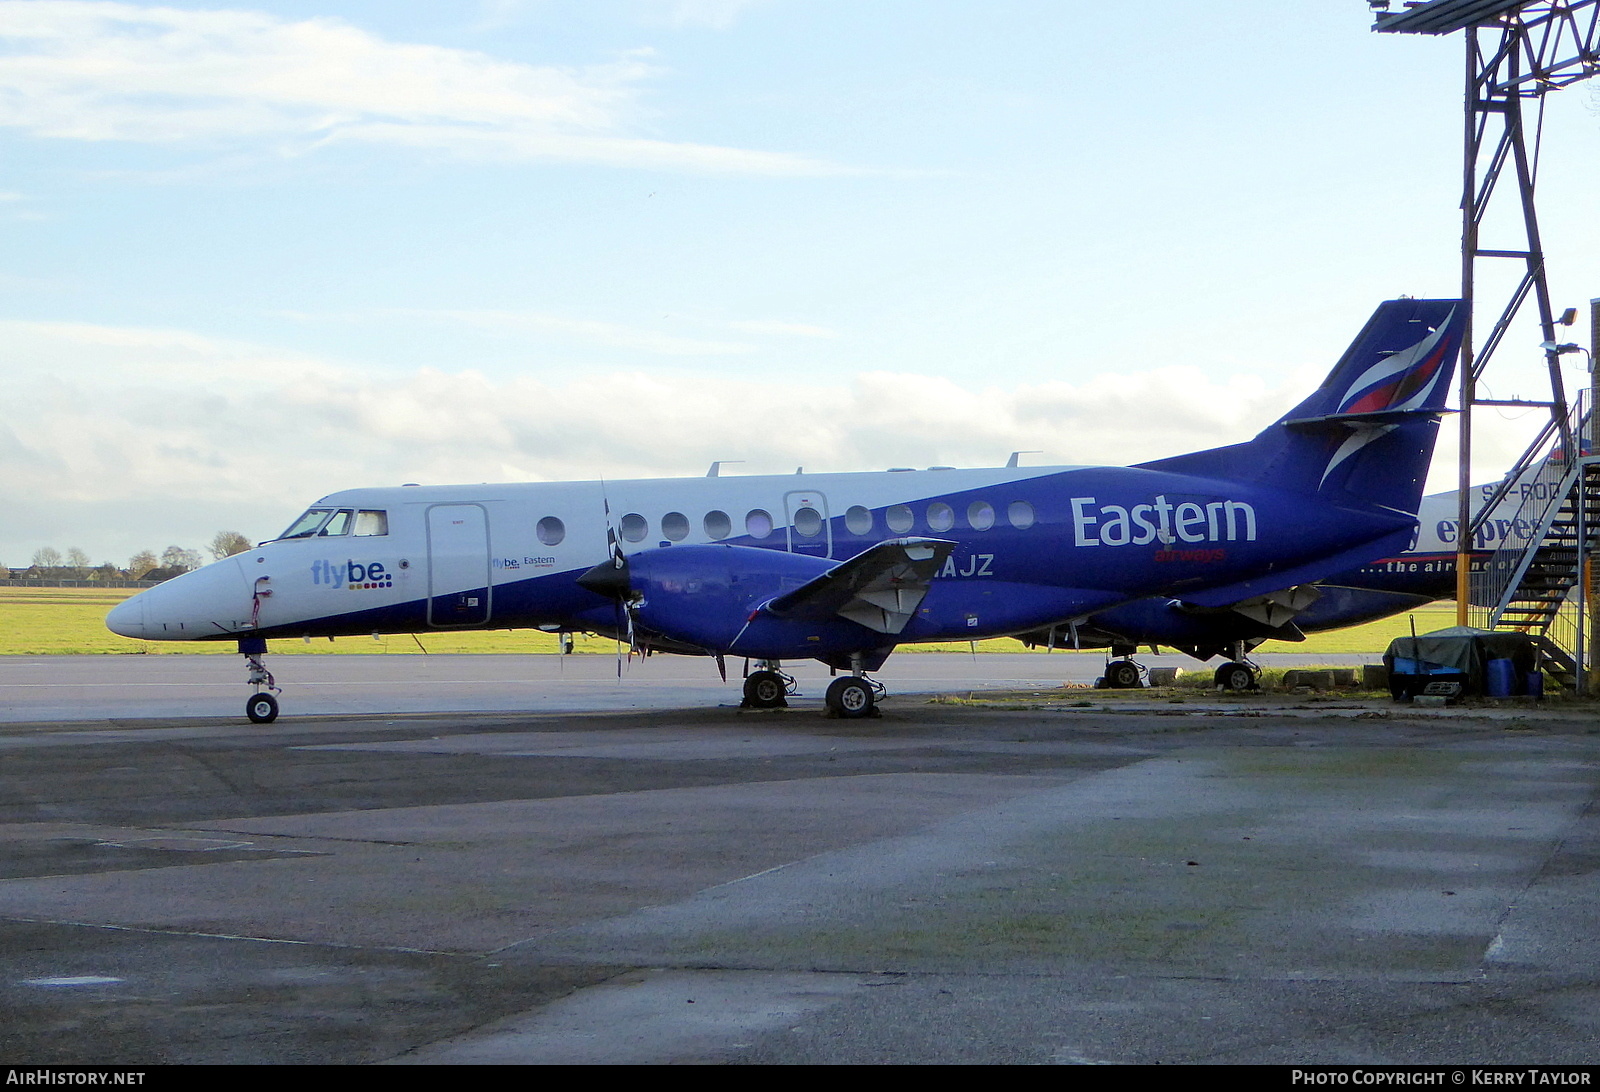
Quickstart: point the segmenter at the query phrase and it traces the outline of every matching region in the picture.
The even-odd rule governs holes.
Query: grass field
[[[116,604],[135,593],[133,589],[0,587],[0,655],[81,654],[230,654],[236,651],[232,642],[156,642],[131,640],[113,634],[104,628],[104,616]],[[272,652],[303,654],[440,653],[546,653],[556,651],[556,636],[532,630],[461,632],[327,639],[273,641]],[[1455,624],[1454,606],[1443,603],[1363,626],[1312,636],[1305,643],[1267,642],[1258,652],[1324,655],[1382,652],[1393,638],[1410,633],[1413,618],[1418,634]],[[613,654],[616,646],[611,640],[580,636],[577,641],[578,652]],[[998,639],[977,643],[979,652],[1026,652],[1016,640]],[[967,642],[905,647],[904,651],[968,650]]]

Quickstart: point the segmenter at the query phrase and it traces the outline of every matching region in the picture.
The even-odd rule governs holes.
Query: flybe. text
[[[1129,508],[1114,504],[1098,505],[1095,497],[1075,497],[1071,500],[1075,546],[1140,546],[1158,542],[1162,544],[1234,541],[1255,541],[1257,537],[1256,515],[1251,504],[1229,500],[1200,503],[1186,501],[1173,504],[1163,495],[1156,495],[1153,503],[1135,505]]]
[[[326,560],[319,560],[312,563],[311,570],[314,584],[336,587],[387,587],[392,586],[393,577],[380,562],[361,563],[350,560],[343,564],[332,563]]]

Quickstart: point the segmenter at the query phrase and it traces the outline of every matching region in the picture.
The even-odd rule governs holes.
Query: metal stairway
[[[1564,691],[1571,693],[1578,690],[1579,678],[1577,664],[1573,656],[1564,650],[1547,636],[1537,634],[1535,641],[1538,653],[1538,665],[1541,671]]]
[[[1579,556],[1590,557],[1600,540],[1600,467],[1586,458],[1562,493],[1542,540],[1527,555],[1519,580],[1504,593],[1495,622],[1496,627],[1543,633],[1551,626],[1572,590],[1580,583]]]
[[[1538,636],[1542,670],[1566,691],[1579,688],[1578,660],[1583,641],[1584,605],[1574,591],[1581,583],[1584,564],[1600,546],[1600,457],[1591,455],[1589,414],[1582,398],[1568,417],[1572,437],[1583,455],[1576,457],[1559,436],[1538,439],[1483,507],[1470,530],[1475,542],[1491,537],[1503,543],[1469,576],[1473,622],[1482,628],[1520,631]],[[1515,510],[1508,520],[1503,513]]]

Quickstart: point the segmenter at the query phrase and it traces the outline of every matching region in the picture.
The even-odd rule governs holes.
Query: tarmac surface
[[[878,720],[824,718],[819,673],[787,711],[742,713],[703,663],[652,659],[619,684],[613,664],[525,665],[519,657],[287,657],[270,663],[288,692],[278,723],[244,723],[242,673],[234,657],[6,658],[0,665],[0,1061],[7,1063],[787,1063],[818,1062],[1587,1064],[1599,1047],[1600,727],[1593,708],[1557,705],[1435,710],[1298,697],[1143,696],[1057,688],[1045,703],[1007,698],[1023,671],[1006,656],[897,656],[883,676],[900,684]],[[939,689],[994,696],[986,705],[929,702]],[[526,712],[471,707],[521,698]],[[416,687],[435,711],[405,712]],[[1055,668],[1068,657],[1016,657]]]
[[[264,659],[284,689],[283,712],[303,715],[452,712],[609,711],[702,707],[738,703],[741,662],[728,662],[731,683],[722,683],[710,659],[663,656],[618,659],[603,655],[391,655],[269,655]],[[248,693],[244,663],[238,655],[134,655],[112,656],[0,656],[0,721],[86,720],[98,718],[232,716],[242,711]],[[894,655],[879,676],[897,696],[1050,687],[1068,683],[1092,684],[1104,669],[1104,653],[945,654],[908,652]],[[813,696],[820,696],[830,678],[825,666],[809,661],[784,665]],[[1139,656],[1140,664],[1210,674],[1215,668],[1180,655]],[[1273,655],[1256,657],[1264,667],[1299,667],[1329,663],[1329,656]],[[1379,655],[1336,657],[1342,665],[1382,661]]]

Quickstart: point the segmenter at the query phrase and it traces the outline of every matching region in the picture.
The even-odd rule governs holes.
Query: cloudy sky
[[[1457,291],[1461,40],[1374,36],[1361,0],[1289,5],[986,0],[498,0],[450,5],[399,0],[281,0],[255,7],[10,0],[0,13],[0,563],[21,564],[45,544],[123,563],[139,548],[200,547],[220,528],[268,538],[320,494],[354,485],[701,474],[714,458],[747,473],[1001,464],[1013,449],[1040,449],[1032,463],[1128,462],[1245,439],[1311,388],[1381,298]],[[1558,307],[1600,296],[1600,225],[1590,199],[1600,160],[1600,108],[1586,85],[1552,97],[1540,191]],[[1525,325],[1497,360],[1492,393],[1540,397],[1538,329]],[[1532,427],[1527,414],[1486,423],[1477,476],[1494,477]]]

